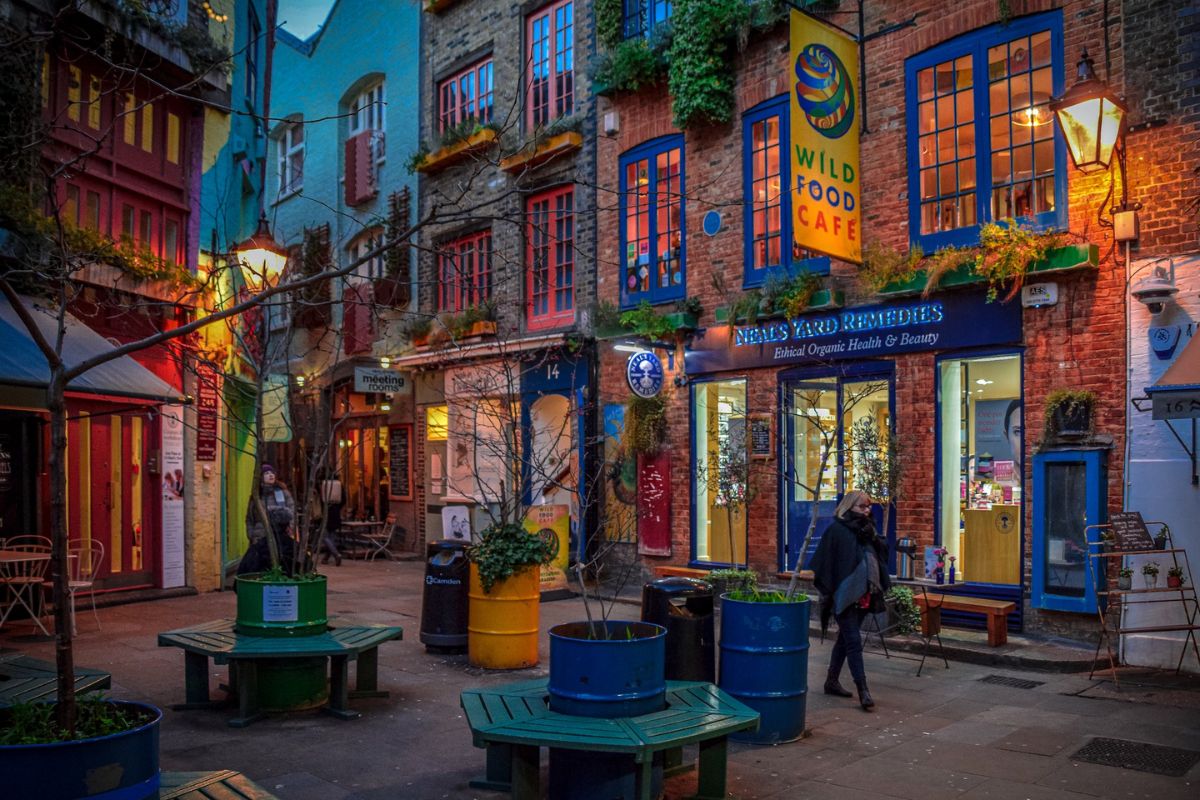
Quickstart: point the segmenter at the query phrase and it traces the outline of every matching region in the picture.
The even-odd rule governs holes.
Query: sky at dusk
[[[325,19],[329,10],[333,4],[333,0],[279,0],[279,13],[278,18],[282,26],[290,33],[303,40],[315,33]]]

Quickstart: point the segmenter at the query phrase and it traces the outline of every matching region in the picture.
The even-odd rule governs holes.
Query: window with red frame
[[[555,119],[572,113],[574,87],[573,80],[573,5],[571,0],[564,0],[541,9],[528,17],[527,25],[529,77],[527,102],[529,127],[534,128],[543,126]]]
[[[489,58],[439,82],[438,87],[439,131],[443,132],[474,118],[481,124],[492,122],[494,106],[493,59]]]
[[[492,249],[491,234],[490,230],[463,236],[445,243],[438,250],[438,276],[439,280],[438,307],[439,311],[459,312],[477,306],[491,298],[491,267]]]
[[[531,329],[553,326],[573,321],[574,224],[573,187],[565,186],[530,197],[527,203],[527,313],[528,325]]]

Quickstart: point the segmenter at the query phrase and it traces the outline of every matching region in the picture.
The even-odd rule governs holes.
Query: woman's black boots
[[[824,694],[847,698],[852,697],[852,693],[841,686],[838,677],[833,671],[829,671],[824,686]]]
[[[865,681],[856,684],[858,692],[860,704],[865,711],[872,711],[875,704]]]

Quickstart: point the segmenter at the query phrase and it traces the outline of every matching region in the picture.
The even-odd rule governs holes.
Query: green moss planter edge
[[[1068,245],[1054,250],[1043,260],[1030,265],[1026,274],[1031,275],[1043,273],[1097,268],[1099,259],[1099,245],[1089,244]],[[887,297],[898,297],[922,294],[927,283],[927,274],[922,269],[907,281],[890,283],[877,294]],[[965,263],[943,276],[938,285],[938,289],[952,288],[985,282],[984,278],[975,273],[970,263]]]

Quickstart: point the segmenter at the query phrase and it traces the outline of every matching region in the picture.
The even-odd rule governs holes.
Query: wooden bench
[[[11,652],[0,654],[0,707],[22,703],[55,700],[57,691],[57,668],[55,664],[26,656],[19,653]],[[77,667],[75,671],[75,692],[80,693],[111,688],[111,674],[101,670]]]
[[[959,595],[943,594],[928,594],[924,597],[917,593],[913,598],[922,610],[922,634],[926,637],[933,636],[941,630],[941,609],[978,613],[986,615],[989,647],[999,647],[1007,642],[1007,615],[1016,609],[1015,602]]]
[[[160,777],[160,787],[159,800],[276,800],[276,797],[246,778],[242,773],[230,770],[223,770],[212,772],[161,772]]]
[[[378,690],[378,646],[386,641],[402,639],[402,628],[395,626],[359,626],[333,627],[320,635],[296,637],[258,637],[238,634],[233,620],[224,619],[163,633],[158,636],[159,647],[179,647],[185,651],[185,703],[172,706],[176,711],[220,706],[209,695],[208,658],[218,665],[228,664],[230,676],[229,691],[237,694],[240,714],[227,723],[233,727],[243,727],[263,717],[258,696],[258,666],[260,662],[277,659],[330,657],[330,696],[326,712],[342,719],[354,719],[362,716],[348,707],[349,698],[372,697],[388,697],[388,692]],[[356,660],[355,689],[348,690],[348,661]]]
[[[550,747],[595,752],[631,754],[637,767],[638,797],[650,799],[654,755],[659,752],[676,757],[684,744],[699,744],[698,798],[714,800],[725,797],[727,736],[733,732],[757,728],[759,715],[712,684],[701,682],[667,681],[667,709],[636,717],[602,719],[559,714],[548,709],[547,678],[498,686],[464,690],[460,698],[476,747],[486,748],[487,778],[470,782],[475,787],[511,792],[516,800],[535,800],[540,797],[540,747]]]

